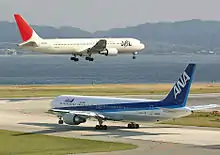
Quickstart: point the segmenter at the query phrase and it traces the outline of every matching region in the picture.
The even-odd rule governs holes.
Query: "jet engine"
[[[116,56],[118,54],[118,50],[115,48],[110,48],[106,49],[100,52],[99,53],[103,55],[110,56]]]
[[[82,123],[86,122],[86,119],[77,115],[69,114],[70,113],[66,114],[63,116],[63,120],[66,124],[73,125],[80,125],[78,124]]]

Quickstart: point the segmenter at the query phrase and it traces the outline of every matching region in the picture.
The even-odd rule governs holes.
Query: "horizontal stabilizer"
[[[25,47],[23,46],[30,47],[38,47],[37,43],[34,41],[27,41],[29,42],[24,42],[20,44],[19,43],[19,47]]]
[[[193,106],[187,107],[192,111],[196,111],[199,110],[197,111],[202,110],[209,109],[216,108],[220,107],[220,105],[216,104],[211,104],[207,105],[203,105]]]
[[[175,108],[171,109],[172,108],[159,108],[165,112],[170,113],[180,113],[178,112],[183,111],[183,109],[179,109]],[[188,109],[187,108],[187,110],[188,110]]]

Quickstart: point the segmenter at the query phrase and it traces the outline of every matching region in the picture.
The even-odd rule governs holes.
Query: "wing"
[[[89,49],[88,54],[90,55],[96,53],[98,53],[106,49],[107,41],[104,39],[102,39],[98,41],[93,47]]]
[[[59,113],[69,113],[81,116],[91,117],[105,119],[105,116],[101,114],[95,112],[87,111],[77,111],[67,110],[55,109],[51,109],[51,111]]]

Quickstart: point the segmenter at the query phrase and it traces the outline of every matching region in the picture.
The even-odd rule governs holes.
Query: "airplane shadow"
[[[114,136],[115,138],[120,138],[120,137],[123,138],[123,137],[128,137],[128,136],[143,136],[143,135],[166,135],[169,134],[170,136],[171,134],[179,134],[179,133],[150,133],[150,132],[144,132],[140,130],[139,129],[143,129],[143,128],[154,128],[154,127],[141,127],[139,129],[128,129],[125,127],[124,126],[109,126],[107,130],[95,130],[93,126],[70,126],[70,125],[64,125],[64,124],[63,125],[55,124],[54,123],[28,123],[28,122],[18,123],[23,125],[29,125],[29,126],[47,127],[49,129],[39,130],[39,131],[27,132],[28,133],[14,134],[14,136],[24,136],[24,135],[31,135],[31,134],[50,134],[50,133],[58,133],[58,132],[79,131],[80,132],[80,131],[92,131],[92,132],[95,132],[95,134],[93,134],[91,133],[91,134],[81,134],[81,135],[79,134],[80,136]],[[166,128],[166,126],[160,127],[160,128]],[[170,126],[167,126],[167,128],[170,128]],[[159,127],[155,127],[155,128],[159,128]]]

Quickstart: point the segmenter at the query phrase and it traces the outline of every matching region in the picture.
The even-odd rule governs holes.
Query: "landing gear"
[[[96,125],[95,129],[98,130],[107,130],[107,126],[105,125],[101,125],[103,124],[103,120],[98,118],[99,124],[100,125]]]
[[[58,124],[63,124],[63,122],[62,118],[59,118]]]
[[[75,57],[71,57],[70,60],[72,60],[76,62],[77,61],[79,61],[79,59]]]
[[[94,61],[94,58],[90,57],[85,57],[85,60],[92,61]]]
[[[107,130],[107,126],[105,125],[96,125],[95,129],[98,130]]]
[[[133,52],[133,54],[132,59],[136,59],[136,54],[137,56],[138,52]]]
[[[130,123],[129,123],[127,127],[130,129],[138,129],[139,128],[139,124],[137,124],[133,122],[132,122]]]

